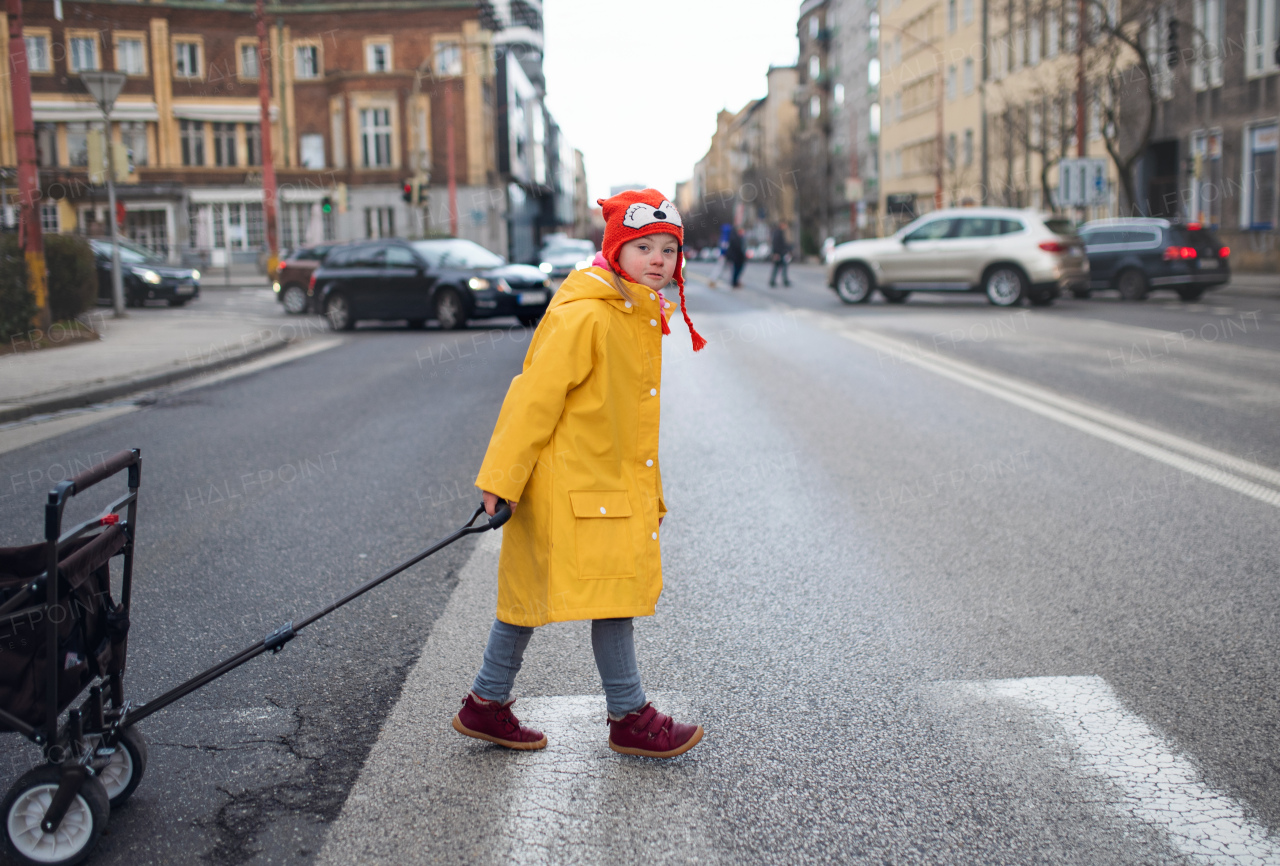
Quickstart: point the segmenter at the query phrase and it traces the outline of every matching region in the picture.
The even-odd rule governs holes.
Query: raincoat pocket
[[[578,577],[584,579],[633,578],[636,572],[632,535],[632,511],[627,490],[617,491],[569,491],[574,516]]]

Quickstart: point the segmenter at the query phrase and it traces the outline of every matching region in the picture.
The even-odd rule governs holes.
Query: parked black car
[[[359,319],[406,320],[411,328],[420,328],[432,317],[446,330],[464,328],[468,320],[512,315],[528,326],[537,323],[549,301],[551,280],[534,266],[507,263],[505,259],[466,239],[429,240],[410,242],[392,239],[335,247],[311,277],[312,296],[335,330],[350,330]]]
[[[1087,298],[1093,290],[1116,289],[1125,301],[1144,300],[1153,289],[1173,289],[1185,301],[1197,300],[1209,289],[1226,283],[1230,280],[1229,248],[1222,245],[1212,231],[1197,223],[1182,223],[1156,218],[1122,218],[1085,223],[1079,230],[1090,264],[1089,289],[1073,291],[1076,298]]]
[[[150,300],[166,300],[170,306],[179,307],[199,296],[199,270],[169,266],[165,258],[141,247],[122,240],[119,244],[125,302],[127,307],[138,307]],[[98,283],[98,302],[113,304],[112,274],[112,243],[108,240],[90,238],[89,242],[94,252]]]

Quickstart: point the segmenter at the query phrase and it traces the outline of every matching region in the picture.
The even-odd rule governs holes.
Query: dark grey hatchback
[[[545,311],[550,295],[550,281],[537,267],[507,263],[505,259],[466,239],[408,241],[393,239],[333,247],[311,277],[311,294],[334,330],[351,330],[358,320],[406,320],[410,328],[420,328],[433,317],[444,330],[464,328],[469,320],[513,315],[526,325],[534,325]]]
[[[1073,291],[1076,298],[1087,298],[1093,290],[1116,289],[1124,300],[1135,301],[1145,299],[1152,290],[1173,289],[1185,301],[1197,300],[1209,289],[1226,283],[1230,280],[1229,248],[1221,245],[1213,232],[1197,223],[1182,223],[1156,218],[1124,218],[1088,222],[1077,230],[1085,245],[1090,267],[1089,289]]]

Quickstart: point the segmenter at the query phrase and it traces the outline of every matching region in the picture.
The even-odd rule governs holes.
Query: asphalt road
[[[152,765],[134,800],[117,813],[93,863],[736,862],[1121,863],[1280,862],[1280,766],[1277,541],[1280,305],[1274,298],[1222,294],[1200,305],[1066,301],[1046,310],[998,311],[966,298],[846,307],[811,277],[771,293],[753,269],[737,293],[690,282],[691,316],[712,344],[694,356],[677,317],[666,345],[662,457],[669,516],[663,527],[665,589],[657,616],[637,623],[638,651],[647,689],[659,706],[707,727],[705,743],[673,763],[626,759],[610,752],[584,623],[540,629],[517,687],[517,710],[552,739],[546,752],[515,755],[458,737],[447,724],[478,660],[491,609],[497,535],[461,542],[307,631],[276,657],[262,658],[146,722]],[[249,375],[163,397],[152,405],[0,456],[0,509],[11,544],[39,538],[41,489],[21,480],[122,447],[142,447],[145,466],[129,688],[144,700],[462,524],[477,501],[470,486],[508,380],[519,368],[528,332],[506,325],[452,334],[363,327],[338,347]],[[197,306],[265,311],[261,294],[210,292]],[[12,736],[3,743],[9,779],[29,755]],[[1129,348],[1153,339],[1166,354],[1141,361]]]

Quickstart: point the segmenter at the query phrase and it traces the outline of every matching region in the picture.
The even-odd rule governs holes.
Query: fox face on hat
[[[626,191],[607,199],[598,199],[606,225],[601,247],[603,256],[615,272],[629,281],[635,282],[621,267],[619,257],[621,247],[629,241],[645,236],[664,233],[674,235],[678,244],[677,260],[674,278],[679,290],[681,311],[692,337],[694,350],[699,351],[707,342],[695,330],[685,307],[683,265],[683,226],[679,212],[661,192],[655,189]]]

